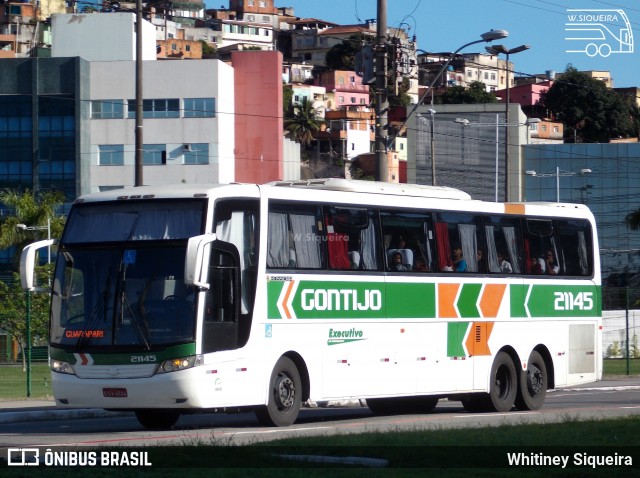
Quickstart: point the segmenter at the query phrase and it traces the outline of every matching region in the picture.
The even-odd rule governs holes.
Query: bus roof
[[[94,193],[85,194],[76,199],[75,203],[110,201],[134,199],[171,199],[195,197],[208,197],[212,195],[214,190],[231,187],[244,189],[242,194],[247,194],[246,189],[253,189],[253,194],[257,197],[258,191],[256,185],[235,183],[223,184],[190,184],[179,183],[175,184],[168,184],[149,186],[129,187]]]
[[[471,200],[471,196],[467,193],[450,187],[433,186],[399,183],[390,183],[373,181],[355,180],[350,180],[339,178],[325,178],[323,179],[316,179],[292,181],[277,181],[266,184],[269,186],[294,188],[299,189],[322,190],[369,193],[388,195],[463,200]]]

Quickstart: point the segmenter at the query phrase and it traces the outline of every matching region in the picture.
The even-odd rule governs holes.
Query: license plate
[[[128,396],[126,388],[103,388],[103,395],[104,397],[113,398],[124,398]]]

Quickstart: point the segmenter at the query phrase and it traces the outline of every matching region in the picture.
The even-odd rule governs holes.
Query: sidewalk
[[[10,423],[29,421],[60,420],[78,418],[92,418],[121,416],[134,414],[130,412],[123,412],[107,411],[102,409],[57,407],[53,400],[25,399],[23,400],[14,400],[0,401],[0,425]],[[621,390],[640,389],[640,376],[612,376],[599,381],[554,390],[549,393],[553,393],[564,390],[579,391],[602,390]]]

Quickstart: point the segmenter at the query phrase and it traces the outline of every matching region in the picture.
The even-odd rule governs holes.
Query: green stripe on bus
[[[480,293],[482,289],[482,284],[476,283],[478,284],[463,284],[457,303],[457,307],[459,311],[461,318],[480,318],[481,316],[477,306]]]
[[[511,286],[511,316],[521,318],[530,317],[534,318],[543,317],[565,318],[582,317],[597,317],[601,315],[600,288],[594,285],[544,285],[539,284],[535,285]]]
[[[268,296],[267,311],[267,317],[270,319],[281,319],[280,313],[278,309],[277,302],[280,295],[283,287],[287,282],[270,280],[267,283],[267,292]]]
[[[463,343],[467,330],[469,326],[469,322],[448,322],[447,341],[447,357],[459,357],[466,356],[463,345]]]
[[[134,365],[154,363],[160,363],[166,360],[190,356],[195,355],[196,351],[195,343],[187,343],[168,347],[160,351],[151,352],[147,351],[124,353],[107,353],[79,352],[51,347],[50,355],[52,360],[56,360],[65,361],[73,365],[81,363],[82,355],[94,365]]]
[[[391,318],[434,318],[436,313],[436,294],[435,283],[400,283],[395,282],[386,284],[386,295],[385,293],[387,315]]]

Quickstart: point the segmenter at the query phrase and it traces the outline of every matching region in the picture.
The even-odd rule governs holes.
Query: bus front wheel
[[[168,429],[174,426],[180,416],[179,412],[168,410],[136,410],[135,414],[140,424],[147,429],[159,430],[160,429]]]
[[[517,408],[521,410],[537,410],[541,408],[545,400],[548,386],[548,377],[546,365],[541,355],[536,351],[532,351],[529,357],[526,371],[522,371],[519,382],[518,392],[515,403]]]
[[[288,426],[294,423],[298,416],[300,410],[302,399],[302,384],[299,372],[293,361],[287,357],[284,356],[279,359],[274,368],[270,379],[267,405],[257,408],[255,413],[260,423],[265,426]]]

